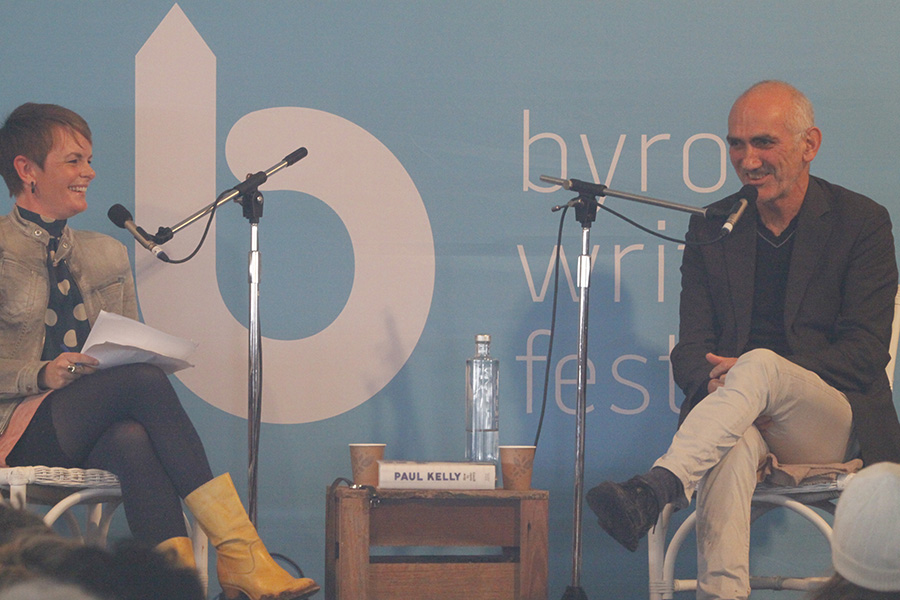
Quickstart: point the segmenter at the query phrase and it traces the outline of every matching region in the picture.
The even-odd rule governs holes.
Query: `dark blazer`
[[[791,354],[785,358],[812,371],[848,396],[864,461],[868,464],[884,460],[900,462],[900,427],[886,373],[898,276],[890,218],[886,209],[870,199],[812,176],[798,219],[786,290],[784,325]],[[706,395],[711,367],[704,357],[708,351],[723,356],[740,356],[749,340],[756,254],[757,207],[751,205],[728,238],[711,245],[686,247],[683,258],[679,342],[670,354],[675,380],[687,396],[681,408],[680,421]],[[694,216],[691,221],[687,239],[710,240],[717,236],[721,223]],[[734,195],[715,204],[726,209],[736,201]]]

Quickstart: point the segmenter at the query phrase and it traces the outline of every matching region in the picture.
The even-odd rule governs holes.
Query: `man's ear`
[[[822,142],[822,133],[820,129],[816,127],[811,127],[806,132],[802,143],[804,144],[804,152],[803,157],[806,162],[809,163],[814,159],[818,152]]]

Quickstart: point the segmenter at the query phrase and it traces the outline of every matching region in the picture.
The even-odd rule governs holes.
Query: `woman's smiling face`
[[[54,143],[44,162],[43,168],[33,164],[32,172],[34,184],[34,193],[29,193],[32,189],[30,184],[26,181],[25,192],[16,199],[22,207],[51,219],[67,219],[82,212],[87,208],[86,193],[88,186],[95,176],[95,172],[91,166],[92,154],[92,144],[79,133],[69,129],[60,127],[54,130]]]

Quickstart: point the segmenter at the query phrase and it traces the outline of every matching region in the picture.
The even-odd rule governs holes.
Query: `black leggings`
[[[201,441],[168,379],[159,368],[145,364],[130,364],[96,372],[48,395],[6,460],[10,466],[31,465],[105,469],[117,475],[121,483],[123,504],[130,529],[136,539],[154,545],[167,539],[186,535],[180,499],[211,479],[212,473]]]

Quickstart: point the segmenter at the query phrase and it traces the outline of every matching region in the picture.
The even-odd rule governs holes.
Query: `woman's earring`
[[[31,193],[34,194],[36,193],[36,182],[34,181],[32,181],[30,186],[31,190]]]

